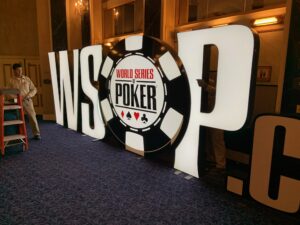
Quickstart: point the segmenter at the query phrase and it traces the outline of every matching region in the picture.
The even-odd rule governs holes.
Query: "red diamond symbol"
[[[122,110],[121,115],[123,119],[124,116],[124,112]]]

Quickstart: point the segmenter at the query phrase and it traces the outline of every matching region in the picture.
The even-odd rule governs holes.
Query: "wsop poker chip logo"
[[[175,140],[179,138],[184,131],[187,125],[190,109],[190,96],[188,82],[184,69],[179,59],[174,52],[160,41],[146,36],[133,36],[117,43],[107,56],[101,70],[99,94],[103,116],[109,128],[116,138],[129,148],[141,151],[150,152],[159,150],[169,144],[174,144]]]
[[[152,62],[147,58],[140,55],[136,55],[132,54],[117,63],[110,80],[110,91],[109,98],[114,110],[116,114],[124,124],[130,126],[132,131],[149,129],[149,125],[154,124],[158,119],[160,115],[165,109],[166,102],[164,101],[166,92],[164,89],[164,85],[162,79],[162,75]],[[129,67],[132,65],[136,65],[134,69]]]

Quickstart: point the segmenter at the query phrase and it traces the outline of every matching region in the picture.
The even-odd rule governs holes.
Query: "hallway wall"
[[[38,56],[39,54],[37,27],[36,2],[35,0],[28,0],[24,1],[14,0],[1,0],[0,5],[0,26],[1,30],[0,37],[0,55],[6,55],[13,56],[11,55],[26,56]]]

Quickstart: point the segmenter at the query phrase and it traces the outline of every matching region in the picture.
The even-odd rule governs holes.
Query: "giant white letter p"
[[[254,35],[250,29],[244,26],[238,25],[230,26],[179,33],[178,35],[179,55],[185,67],[188,77],[191,93],[191,111],[190,120],[185,135],[176,150],[175,161],[175,168],[192,175],[198,178],[198,165],[199,125],[233,131],[240,129],[246,121],[248,114],[249,97],[251,84],[253,59],[255,51],[255,39]],[[201,113],[201,89],[198,85],[197,80],[202,79],[203,51],[205,45],[215,45],[218,49],[219,54],[215,106],[213,111],[209,113]]]

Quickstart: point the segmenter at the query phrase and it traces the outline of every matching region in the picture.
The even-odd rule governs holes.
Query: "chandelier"
[[[78,14],[81,15],[86,14],[84,13],[88,12],[89,8],[89,5],[88,0],[76,0],[75,3],[75,9]]]

